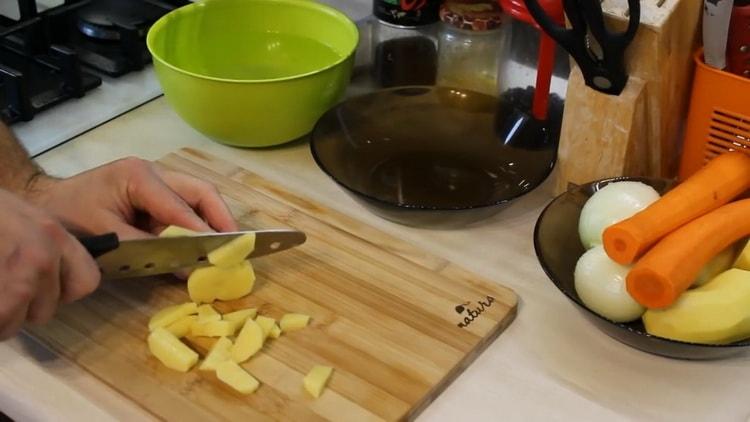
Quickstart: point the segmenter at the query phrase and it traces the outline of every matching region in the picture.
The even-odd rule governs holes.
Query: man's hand
[[[56,217],[70,230],[87,234],[101,234],[114,231],[123,239],[150,237],[168,225],[176,225],[198,231],[236,231],[238,227],[228,208],[213,185],[185,174],[162,170],[149,162],[134,158],[125,158],[66,179],[53,179],[45,176],[37,178],[25,194],[28,200]]]
[[[100,274],[97,265],[80,243],[67,232],[65,228],[50,215],[28,204],[20,198],[0,189],[0,293],[0,341],[15,335],[24,322],[43,323],[52,318],[59,304],[74,301],[94,291],[99,284]]]

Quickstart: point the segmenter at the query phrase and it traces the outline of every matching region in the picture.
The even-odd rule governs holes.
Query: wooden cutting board
[[[510,289],[477,276],[333,210],[296,195],[248,171],[195,150],[183,150],[159,160],[162,165],[194,175],[217,185],[242,225],[248,228],[296,228],[307,233],[309,241],[300,247],[252,261],[258,277],[253,294],[238,301],[215,304],[221,312],[256,306],[261,314],[277,318],[290,311],[312,315],[311,326],[270,341],[244,367],[262,383],[255,395],[241,396],[219,382],[212,373],[195,370],[185,374],[166,369],[149,353],[145,342],[148,318],[161,307],[189,300],[184,283],[170,277],[108,282],[93,296],[64,308],[50,324],[30,329],[32,335],[158,418],[183,421],[220,419],[231,420],[332,420],[353,421],[410,419],[420,413],[515,317],[517,297]],[[302,377],[317,363],[336,368],[327,389],[319,399],[312,399],[302,390]],[[211,338],[188,339],[188,343],[202,353],[214,342]]]

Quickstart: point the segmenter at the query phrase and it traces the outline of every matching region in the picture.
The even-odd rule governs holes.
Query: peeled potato
[[[198,317],[195,315],[189,315],[183,317],[180,319],[165,327],[165,329],[177,337],[180,338],[187,336],[190,333],[192,325],[197,321]]]
[[[712,344],[725,344],[750,338],[750,271],[738,269],[731,269],[722,273],[701,287],[684,292],[673,305],[665,309],[647,311],[643,316],[643,322],[648,333],[662,337],[688,342]]]
[[[319,398],[326,384],[332,373],[333,368],[325,366],[317,365],[304,377],[303,384],[305,388],[314,398]]]
[[[197,269],[193,271],[188,280],[188,292],[191,298],[194,302],[205,303],[211,303],[217,300],[234,300],[245,296],[251,292],[255,281],[255,275],[252,267],[249,262],[244,261],[240,264],[229,267],[206,267]]]
[[[229,360],[217,364],[216,371],[217,378],[237,391],[243,394],[250,394],[257,390],[259,383],[253,376],[248,373],[234,361]]]
[[[197,304],[192,302],[180,304],[167,307],[159,311],[151,317],[148,327],[150,331],[153,331],[154,329],[167,326],[171,324],[185,316],[197,313]]]
[[[603,246],[599,245],[589,250],[581,256],[576,265],[574,275],[575,289],[579,297],[587,307],[602,316],[616,322],[628,322],[639,318],[646,310],[627,293],[625,279],[631,267],[621,265],[611,260],[604,250]]]
[[[212,347],[199,367],[199,370],[208,371],[215,371],[218,364],[231,359],[230,350],[232,345],[232,341],[225,337],[220,337]]]
[[[250,308],[241,310],[240,310],[225,314],[222,317],[222,319],[234,322],[239,322],[243,324],[249,318],[254,318],[258,311],[254,308]]]
[[[268,337],[271,332],[276,324],[275,319],[263,316],[258,316],[255,321],[260,326],[262,330],[264,335],[264,339]]]
[[[253,252],[255,245],[255,233],[247,233],[236,238],[216,249],[210,252],[207,256],[209,262],[213,265],[221,267],[229,267],[240,264],[247,259],[249,255]]]
[[[167,367],[182,372],[186,372],[196,364],[198,360],[198,354],[183,343],[173,334],[163,328],[156,328],[148,337],[148,345],[151,353]]]
[[[281,331],[280,327],[276,324],[274,324],[271,330],[268,335],[270,337],[275,339],[280,337],[282,331]]]
[[[168,237],[183,237],[197,235],[201,233],[192,230],[177,226],[170,225],[159,234],[159,237],[165,238]]]
[[[750,241],[748,241],[743,248],[733,265],[734,268],[750,271]]]
[[[584,205],[580,215],[578,228],[581,241],[586,249],[602,244],[602,234],[607,227],[632,216],[660,198],[660,194],[650,186],[640,182],[623,181],[608,184],[592,195]]]
[[[195,336],[212,337],[219,337],[232,336],[236,332],[237,326],[236,322],[226,321],[214,321],[200,322],[200,320],[191,326],[191,335]]]
[[[736,245],[732,245],[721,252],[705,265],[693,285],[694,286],[702,286],[718,275],[731,268],[737,256],[737,249]]]
[[[212,321],[218,321],[222,319],[222,316],[209,304],[199,305],[198,309],[198,322],[202,323]]]
[[[251,357],[261,349],[263,345],[265,337],[262,328],[253,319],[247,319],[239,334],[236,339],[231,351],[231,357],[235,362],[242,363]]]
[[[291,313],[289,314],[285,314],[281,319],[279,324],[282,332],[286,332],[298,330],[303,328],[307,326],[310,319],[310,316],[302,314]]]

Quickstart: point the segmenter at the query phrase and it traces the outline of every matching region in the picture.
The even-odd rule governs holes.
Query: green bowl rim
[[[173,70],[183,74],[207,80],[211,80],[220,82],[250,84],[280,82],[299,79],[318,74],[338,66],[350,59],[357,49],[359,42],[359,32],[355,23],[339,10],[313,0],[247,0],[247,2],[268,3],[284,3],[322,12],[332,15],[347,26],[354,36],[353,45],[350,52],[331,64],[313,71],[280,78],[266,79],[232,79],[215,77],[192,72],[180,68],[168,62],[154,52],[152,45],[154,33],[165,25],[170,16],[181,10],[199,7],[203,4],[224,0],[200,0],[190,4],[176,9],[163,16],[152,25],[148,32],[146,40],[148,49],[154,59]]]

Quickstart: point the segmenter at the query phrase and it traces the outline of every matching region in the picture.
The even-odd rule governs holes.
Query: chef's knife
[[[202,267],[208,265],[207,258],[208,253],[234,239],[248,233],[255,233],[255,248],[248,258],[254,258],[285,250],[303,244],[307,238],[301,231],[281,229],[250,232],[215,233],[179,237],[159,238],[119,241],[115,234],[80,238],[78,239],[96,260],[102,271],[102,279],[109,280],[172,273],[182,269]]]
[[[724,69],[727,65],[726,60],[726,51],[729,26],[732,12],[733,0],[704,0],[703,29],[704,60],[707,65],[720,69]]]

